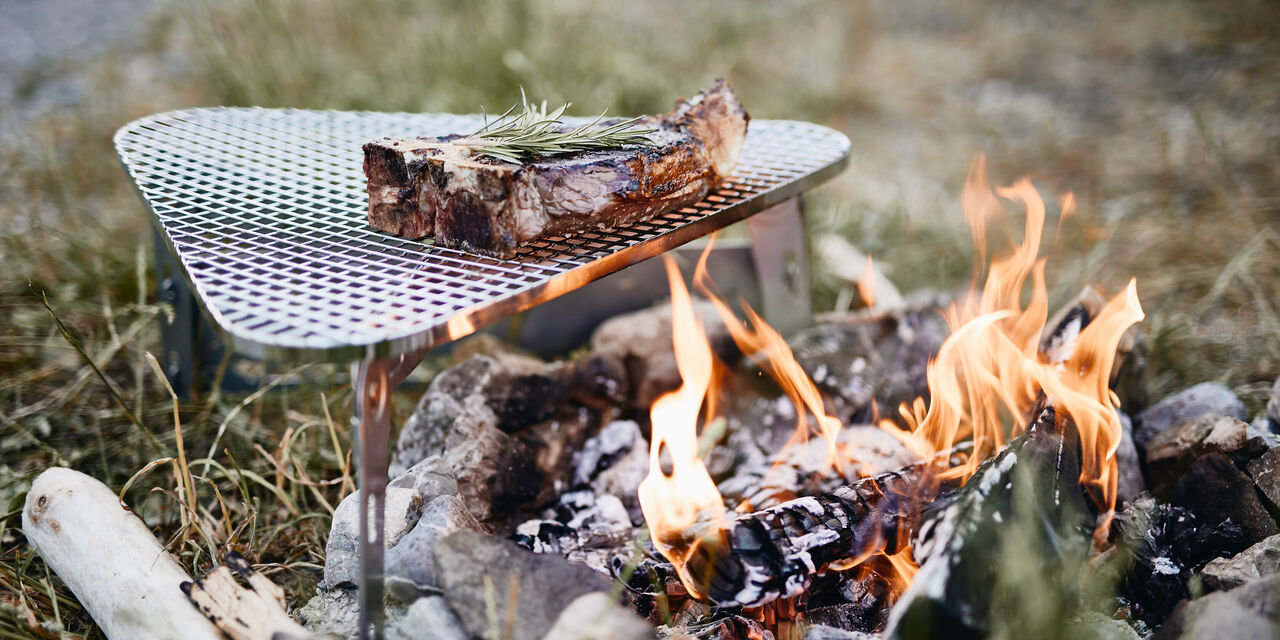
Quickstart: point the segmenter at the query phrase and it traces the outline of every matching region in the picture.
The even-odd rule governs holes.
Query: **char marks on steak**
[[[569,235],[636,222],[697,202],[732,173],[743,144],[749,118],[726,81],[718,80],[712,87],[688,100],[680,100],[669,114],[641,119],[635,126],[657,128],[649,137],[653,145],[548,156],[519,165],[474,154],[470,149],[453,143],[459,136],[409,139],[383,138],[364,144],[364,171],[368,180],[369,222],[375,229],[410,238],[433,237],[444,246],[510,259],[520,245],[539,237]]]

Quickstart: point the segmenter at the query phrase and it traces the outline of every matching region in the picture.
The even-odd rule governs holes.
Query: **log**
[[[113,640],[137,640],[183,638],[189,640],[220,640],[223,635],[190,604],[179,585],[191,579],[139,518],[125,508],[109,488],[88,475],[69,469],[55,468],[43,472],[33,483],[25,502],[22,517],[24,534],[59,577],[69,587],[106,636]]]
[[[727,525],[698,540],[689,561],[688,575],[699,581],[704,598],[719,606],[757,607],[782,598],[805,594],[814,576],[830,568],[851,566],[878,552],[897,553],[910,536],[923,501],[933,496],[933,491],[921,483],[928,482],[923,463],[857,481],[822,495],[797,498],[757,512],[740,515]]]
[[[237,553],[226,554],[222,565],[208,572],[205,577],[194,582],[185,582],[180,586],[193,605],[198,609],[231,640],[308,640],[316,638],[287,614],[287,606],[283,589],[252,568],[249,562]],[[247,588],[238,583],[233,576],[238,576],[248,584]]]

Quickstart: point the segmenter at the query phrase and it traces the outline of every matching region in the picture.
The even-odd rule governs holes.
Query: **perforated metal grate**
[[[826,127],[794,121],[752,121],[735,177],[696,205],[623,228],[532,242],[510,261],[488,258],[376,232],[367,225],[361,145],[371,138],[429,136],[470,131],[480,127],[480,116],[221,108],[166,112],[135,121],[119,129],[114,139],[122,161],[148,203],[203,306],[238,353],[277,360],[322,359],[340,361],[395,354],[440,344],[732,223],[797,194],[841,170],[851,147],[845,135]]]

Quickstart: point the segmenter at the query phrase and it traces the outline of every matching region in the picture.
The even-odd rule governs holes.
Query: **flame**
[[[1070,418],[1080,434],[1082,465],[1080,480],[1105,514],[1099,532],[1107,525],[1116,497],[1116,452],[1122,435],[1117,416],[1118,398],[1107,388],[1120,339],[1128,328],[1144,318],[1133,279],[1076,337],[1072,352],[1062,362],[1050,362],[1038,351],[1049,313],[1044,260],[1039,257],[1047,207],[1028,178],[994,190],[986,183],[984,156],[978,155],[970,168],[961,200],[979,261],[968,296],[943,313],[952,331],[926,369],[930,401],[919,398],[898,408],[906,429],[887,419],[878,424],[923,461],[933,461],[931,478],[920,489],[927,493],[943,479],[967,479],[984,460],[1026,429],[1037,404],[1045,401]],[[668,258],[666,264],[672,292],[673,340],[682,387],[659,398],[651,408],[652,430],[649,473],[639,487],[641,506],[655,546],[676,566],[683,582],[695,597],[702,597],[700,582],[690,577],[687,563],[700,546],[722,532],[727,510],[697,451],[698,415],[714,413],[715,371],[711,350],[679,272]],[[815,433],[824,439],[828,467],[845,477],[858,453],[842,450],[838,441],[843,424],[825,410],[822,394],[800,366],[783,337],[743,302],[746,321],[740,320],[706,274],[710,243],[695,269],[694,284],[711,300],[738,347],[774,378],[797,409],[797,426],[788,448]],[[1011,254],[986,265],[988,223],[1003,215],[1002,198],[1024,209],[1024,237]],[[875,555],[886,556],[904,590],[917,570],[907,544],[889,556],[881,545],[834,569],[849,568]],[[874,305],[873,265],[870,255],[858,288],[868,306]],[[972,451],[959,465],[948,466],[955,445],[971,439]],[[1074,197],[1062,200],[1062,218],[1074,211]]]
[[[697,421],[713,378],[713,361],[711,348],[701,323],[693,310],[689,294],[678,269],[669,257],[665,261],[672,294],[673,340],[677,366],[682,382],[679,388],[658,398],[651,408],[652,429],[649,472],[639,487],[639,501],[655,547],[677,567],[684,583],[696,597],[703,596],[697,589],[700,582],[687,575],[687,562],[702,532],[717,529],[726,514],[723,499],[698,454]]]

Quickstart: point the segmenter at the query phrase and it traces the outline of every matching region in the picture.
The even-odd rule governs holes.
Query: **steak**
[[[687,100],[678,101],[671,113],[639,119],[635,126],[656,128],[648,137],[652,144],[538,157],[522,165],[490,158],[454,142],[459,136],[408,139],[382,138],[364,144],[364,166],[369,197],[368,222],[377,230],[415,239],[434,236],[438,244],[470,252],[511,259],[520,245],[540,237],[563,236],[637,222],[696,202],[732,174],[744,141],[749,117],[726,82],[718,79],[712,87]]]

